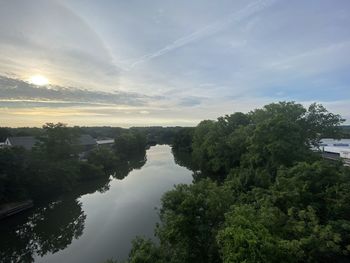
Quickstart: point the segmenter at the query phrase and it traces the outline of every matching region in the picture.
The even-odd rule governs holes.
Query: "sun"
[[[49,80],[45,77],[41,75],[34,75],[30,78],[29,82],[35,85],[41,86],[49,84]]]

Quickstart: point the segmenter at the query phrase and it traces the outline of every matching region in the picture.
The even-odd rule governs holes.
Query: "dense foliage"
[[[272,262],[350,262],[350,170],[341,163],[325,161],[310,149],[324,136],[335,137],[339,135],[340,116],[330,113],[321,105],[313,104],[306,110],[302,105],[291,102],[272,103],[247,114],[240,113],[224,116],[215,121],[204,120],[192,131],[184,130],[174,139],[173,152],[180,156],[179,149],[185,149],[193,157],[189,167],[199,167],[200,178],[209,176],[213,179],[204,178],[191,185],[179,185],[164,195],[160,212],[161,223],[157,227],[155,232],[160,244],[139,237],[135,240],[128,262]]]
[[[17,147],[6,148],[0,150],[0,204],[9,202],[22,200],[27,198],[38,199],[65,192],[70,191],[77,185],[83,182],[94,179],[107,178],[112,175],[118,178],[124,178],[133,168],[142,166],[145,162],[146,136],[139,132],[126,130],[115,135],[115,140],[114,147],[96,147],[87,151],[81,148],[78,143],[78,137],[81,133],[81,129],[77,127],[70,128],[61,123],[47,123],[39,133],[38,142],[31,150],[27,150]]]
[[[341,127],[342,131],[342,138],[350,138],[350,125],[345,125]]]

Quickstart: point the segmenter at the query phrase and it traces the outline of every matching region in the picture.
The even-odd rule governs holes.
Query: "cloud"
[[[52,1],[38,0],[33,2],[17,0],[13,0],[8,2],[0,4],[0,33],[1,37],[0,48],[0,74],[7,72],[14,73],[23,78],[34,73],[40,73],[53,79],[60,85],[67,86],[71,85],[89,87],[99,86],[99,88],[109,86],[112,79],[115,87],[121,69],[114,62],[114,58],[108,47],[95,30],[74,12],[63,5],[58,1]]]
[[[185,98],[182,98],[178,104],[179,106],[183,106],[187,107],[196,106],[201,104],[201,98],[193,97],[189,97]]]
[[[55,103],[73,104],[106,104],[121,105],[138,106],[147,104],[148,96],[135,93],[119,91],[107,92],[67,87],[63,87],[55,85],[43,86],[36,86],[21,80],[4,76],[0,76],[0,106],[2,102],[37,102],[48,103],[50,102]]]
[[[214,34],[224,29],[229,25],[234,22],[239,22],[244,19],[264,9],[276,1],[274,0],[258,0],[248,5],[244,8],[238,11],[232,13],[226,17],[208,25],[190,34],[176,40],[163,48],[156,51],[152,53],[147,54],[137,59],[129,65],[129,69],[130,69],[141,63],[148,61],[152,59],[166,54],[172,51],[182,47],[193,42]]]
[[[350,6],[349,1],[340,1],[336,5],[328,0],[293,1],[253,0],[223,0],[219,3],[209,0],[177,1],[150,0],[145,3],[130,1],[75,1],[66,0],[58,1],[37,0],[33,1],[10,0],[0,4],[0,75],[7,76],[0,79],[0,117],[2,125],[40,125],[52,118],[72,124],[84,124],[117,125],[121,123],[134,125],[157,124],[194,125],[203,119],[213,118],[236,111],[247,111],[271,102],[280,100],[311,101],[328,102],[331,110],[348,116],[349,85],[350,17],[347,12]],[[23,81],[36,74],[44,75],[55,85],[44,87],[36,87]]]
[[[311,74],[318,73],[323,71],[327,71],[330,69],[343,67],[349,65],[350,63],[348,59],[343,58],[343,54],[349,54],[350,50],[350,40],[346,40],[341,42],[329,44],[329,45],[316,48],[299,53],[295,55],[291,55],[272,62],[266,65],[265,70],[281,71],[290,70],[290,69],[297,70],[303,69],[302,72]]]

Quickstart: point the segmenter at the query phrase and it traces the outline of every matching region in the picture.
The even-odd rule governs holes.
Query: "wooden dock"
[[[33,207],[33,201],[31,200],[24,200],[26,201],[12,203],[8,203],[0,206],[0,219],[2,219],[16,214],[26,210],[32,207]]]
[[[350,167],[350,159],[345,158],[341,158],[339,155],[332,153],[322,153],[322,157],[325,159],[331,160],[334,161],[342,161],[344,166]]]

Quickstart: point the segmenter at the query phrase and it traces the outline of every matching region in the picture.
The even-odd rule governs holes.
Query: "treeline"
[[[147,143],[152,145],[155,144],[172,144],[175,134],[183,128],[181,127],[162,127],[158,126],[142,127],[132,127],[128,129],[119,127],[102,126],[102,127],[95,126],[90,127],[84,126],[75,126],[68,129],[72,129],[81,134],[86,134],[90,135],[94,138],[98,139],[115,138],[122,134],[126,133],[130,131],[137,133],[141,133],[145,135],[147,140]],[[40,128],[36,128],[26,127],[16,128],[0,127],[0,142],[4,142],[7,137],[16,136],[33,136],[38,137],[44,135],[44,130]]]
[[[38,142],[30,151],[20,147],[5,148],[0,150],[0,204],[10,202],[17,201],[30,198],[36,200],[70,191],[80,183],[89,180],[112,176],[119,178],[125,177],[131,169],[142,166],[145,162],[146,140],[146,136],[138,131],[124,130],[115,137],[115,142],[113,147],[97,147],[85,153],[87,161],[78,157],[82,152],[78,142],[78,138],[81,133],[80,129],[70,128],[61,123],[56,124],[48,123],[39,131]]]
[[[345,125],[341,127],[342,129],[342,137],[345,138],[350,138],[350,125]]]
[[[323,137],[335,137],[340,135],[341,116],[328,112],[322,105],[314,104],[307,108],[293,102],[281,102],[267,105],[246,114],[236,113],[219,118],[215,121],[208,120],[202,121],[195,129],[187,128],[180,131],[174,140],[173,151],[179,155],[183,149],[193,159],[188,164],[195,172],[196,181],[191,185],[179,185],[164,195],[160,212],[161,223],[156,227],[155,234],[160,241],[156,243],[150,240],[139,237],[134,240],[127,262],[137,263],[184,262],[328,262],[350,262],[350,169],[337,162],[325,161],[310,149]]]

